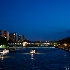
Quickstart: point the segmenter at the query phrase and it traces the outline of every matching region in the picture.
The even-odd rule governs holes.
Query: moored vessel
[[[30,52],[31,54],[35,54],[35,50],[31,50]]]

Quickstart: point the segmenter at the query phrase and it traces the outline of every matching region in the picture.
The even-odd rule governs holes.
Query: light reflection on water
[[[10,56],[2,56],[1,55],[0,60],[4,60],[6,58],[10,58]]]
[[[46,53],[41,53],[37,52],[34,54],[28,53],[24,53],[22,54],[29,55],[30,55],[32,60],[33,60],[35,55],[44,54]]]
[[[54,48],[34,48],[36,51],[36,53],[34,54],[30,54],[30,50],[33,48],[27,48],[25,49],[20,49],[19,51],[15,52],[11,52],[5,56],[4,56],[3,60],[0,58],[2,61],[0,61],[0,69],[3,70],[1,69],[6,70],[69,70],[70,66],[70,52],[65,51],[60,49]]]
[[[69,67],[70,66],[65,66],[65,68],[66,70],[70,70]]]
[[[34,53],[37,54],[46,54],[44,53]],[[25,54],[31,54],[29,53],[22,53]]]

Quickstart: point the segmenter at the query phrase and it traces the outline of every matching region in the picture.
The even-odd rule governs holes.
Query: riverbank
[[[62,49],[66,51],[70,51],[70,46],[65,46],[61,45],[57,47],[61,49]]]

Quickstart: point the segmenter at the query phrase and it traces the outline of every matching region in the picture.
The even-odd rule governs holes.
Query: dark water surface
[[[5,58],[0,58],[0,70],[70,70],[70,52],[62,50],[63,49],[53,48],[33,48],[36,50],[36,54],[33,55],[29,53],[32,48],[25,48],[17,50],[17,52],[11,52],[8,54],[3,57]]]

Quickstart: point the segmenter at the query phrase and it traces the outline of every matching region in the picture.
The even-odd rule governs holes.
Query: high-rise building
[[[0,30],[0,37],[3,37],[3,30]]]
[[[24,35],[18,35],[18,40],[19,42],[23,42],[25,40]]]
[[[10,39],[14,41],[18,41],[17,33],[13,32],[15,33],[10,33],[9,35]]]
[[[3,37],[7,39],[8,42],[9,39],[9,32],[7,31],[0,30],[0,37]]]
[[[8,42],[9,39],[9,32],[7,31],[3,31],[3,37],[7,39]]]

